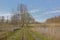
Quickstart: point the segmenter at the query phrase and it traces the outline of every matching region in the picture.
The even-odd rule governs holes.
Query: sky
[[[17,10],[19,4],[25,4],[26,5],[29,12],[33,17],[34,19],[35,17],[35,20],[40,22],[44,22],[49,18],[53,17],[58,16],[60,15],[60,0],[0,0],[0,16],[5,16],[6,19],[8,15],[10,18],[10,14],[12,10]]]

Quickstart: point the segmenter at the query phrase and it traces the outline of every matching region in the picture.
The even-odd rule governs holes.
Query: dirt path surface
[[[22,38],[22,40],[26,40],[26,36],[24,31],[23,33]]]

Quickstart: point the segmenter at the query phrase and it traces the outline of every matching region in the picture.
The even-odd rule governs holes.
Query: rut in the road
[[[22,35],[22,40],[26,40],[26,36],[24,31]]]

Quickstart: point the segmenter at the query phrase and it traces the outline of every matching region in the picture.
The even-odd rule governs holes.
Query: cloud
[[[4,12],[0,11],[0,16],[10,16],[10,12]]]
[[[41,11],[38,9],[34,9],[30,11],[28,12],[30,13],[35,13]]]
[[[0,11],[0,17],[3,16],[5,17],[6,20],[8,16],[9,20],[11,16],[10,12],[8,12]]]
[[[52,13],[56,14],[54,13],[60,13],[60,10],[54,10],[56,11],[52,11],[43,13],[44,14],[54,14]]]

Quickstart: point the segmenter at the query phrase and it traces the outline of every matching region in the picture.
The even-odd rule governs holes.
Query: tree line
[[[55,17],[47,19],[46,23],[60,23],[60,16],[55,16]]]

